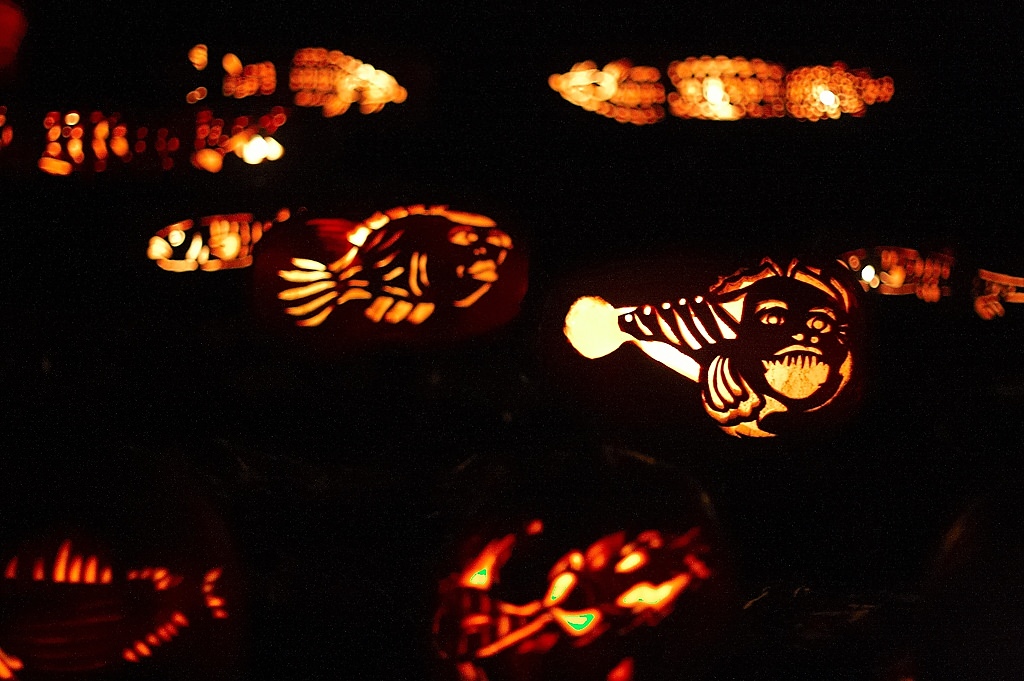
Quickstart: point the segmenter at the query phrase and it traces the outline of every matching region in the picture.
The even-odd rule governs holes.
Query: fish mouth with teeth
[[[775,360],[761,360],[765,370],[765,379],[769,386],[778,393],[791,399],[803,399],[811,396],[828,380],[830,373],[830,365],[820,359],[822,351],[817,348],[801,345],[790,345],[774,353]]]

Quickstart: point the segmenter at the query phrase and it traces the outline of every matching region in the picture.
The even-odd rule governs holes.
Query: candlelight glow
[[[984,269],[979,269],[974,284],[974,310],[983,320],[989,320],[1006,315],[1005,304],[1019,304],[1024,303],[1024,277],[1011,276]]]
[[[0,679],[15,679],[14,671],[39,673],[62,672],[84,673],[114,665],[121,661],[137,663],[156,654],[157,649],[169,643],[191,624],[189,618],[202,616],[205,610],[213,620],[228,618],[227,600],[219,591],[218,583],[222,575],[221,567],[207,571],[200,584],[165,566],[148,566],[120,571],[100,555],[77,552],[71,539],[65,539],[52,555],[15,555],[8,560],[0,584],[0,595],[18,622],[31,613],[34,622],[29,630],[4,632],[12,635],[0,652]],[[87,590],[95,595],[85,615],[79,611]],[[63,605],[71,594],[78,605]],[[42,617],[36,610],[42,606]],[[190,597],[184,593],[195,590]]]
[[[390,74],[336,50],[329,51],[323,48],[303,48],[296,52],[293,58],[289,79],[289,87],[295,93],[294,104],[303,107],[322,107],[324,117],[331,117],[343,114],[353,105],[358,105],[361,113],[368,114],[381,111],[387,103],[401,103],[406,100],[407,92]]]
[[[676,91],[668,95],[669,110],[677,117],[713,120],[734,120],[745,117],[762,118],[782,116],[785,112],[782,94],[783,69],[780,65],[754,59],[703,56],[699,58],[691,57],[683,61],[674,61],[669,65],[668,74]]]
[[[492,593],[503,568],[512,558],[521,536],[513,533],[492,541],[441,584],[442,602],[433,621],[433,632],[440,656],[454,661],[463,679],[488,679],[490,663],[501,658],[543,655],[557,646],[587,647],[599,639],[626,635],[640,626],[655,627],[672,614],[684,593],[712,577],[712,572],[700,557],[710,549],[701,539],[701,528],[693,528],[683,535],[666,535],[653,529],[641,533],[627,545],[623,531],[601,537],[584,551],[571,550],[549,571],[546,593],[521,604],[496,598]],[[633,660],[625,657],[608,671],[607,679],[630,679]],[[536,521],[530,521],[522,536],[535,536]],[[607,560],[614,553],[621,557],[617,562]]]
[[[858,116],[864,115],[867,105],[890,101],[894,91],[893,81],[888,76],[875,80],[867,69],[849,71],[844,63],[836,62],[831,67],[819,66],[797,68],[787,73],[785,81],[786,112],[798,119],[816,121],[824,118],[837,119],[843,114]]]
[[[949,282],[955,263],[955,257],[944,253],[929,253],[923,256],[915,249],[896,247],[877,247],[873,249],[859,249],[847,252],[839,256],[838,262],[858,276],[861,287],[865,292],[874,291],[880,295],[895,296],[914,295],[923,301],[934,303],[953,294]]]
[[[847,342],[853,292],[818,267],[806,266],[794,258],[784,267],[766,258],[757,267],[720,278],[707,290],[708,295],[618,308],[596,296],[583,296],[571,306],[565,318],[564,335],[579,353],[591,360],[610,354],[626,343],[633,344],[651,358],[702,386],[701,400],[706,412],[729,434],[737,436],[770,437],[776,434],[762,422],[767,415],[817,411],[833,402],[850,382],[854,359]]]
[[[567,73],[550,75],[548,85],[568,101],[585,109],[620,122],[641,125],[659,122],[664,116],[665,91],[659,82],[660,74],[656,68],[645,66],[634,66],[626,59],[610,62],[599,71],[593,61],[586,61],[575,64]]]
[[[272,219],[259,221],[250,213],[215,215],[201,218],[198,226],[190,219],[167,226],[150,238],[146,256],[165,271],[177,272],[230,270],[248,267],[253,263],[253,248],[273,226],[290,219],[290,212],[283,208]]]

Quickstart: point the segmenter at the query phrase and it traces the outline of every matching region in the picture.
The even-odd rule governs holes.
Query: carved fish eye
[[[478,241],[479,237],[475,232],[469,229],[457,227],[449,231],[448,238],[450,243],[462,246],[468,246]]]

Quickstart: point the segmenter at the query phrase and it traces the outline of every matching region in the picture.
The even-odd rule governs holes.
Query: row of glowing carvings
[[[230,120],[215,115],[211,109],[201,108],[196,114],[192,141],[183,143],[186,135],[168,127],[130,126],[116,113],[107,115],[97,110],[85,117],[77,111],[50,111],[44,118],[46,145],[38,164],[40,169],[51,175],[67,175],[86,168],[91,155],[91,171],[104,172],[113,158],[127,164],[137,156],[153,153],[161,170],[173,169],[177,153],[187,150],[193,166],[211,172],[220,172],[226,155],[233,154],[251,166],[280,159],[285,148],[274,136],[289,118],[285,106],[275,105],[263,113],[237,116]],[[363,115],[380,112],[386,104],[404,102],[408,94],[391,75],[344,53],[320,48],[305,48],[296,52],[291,63],[288,87],[294,94],[293,102],[296,107],[320,108],[325,118],[337,116],[356,106]],[[224,97],[236,99],[273,96],[278,88],[276,68],[272,62],[243,63],[237,55],[228,52],[221,59],[221,92]],[[197,71],[204,71],[209,65],[208,46],[200,44],[188,50],[189,61]],[[0,114],[0,149],[11,144],[14,134],[7,122],[6,108]],[[199,86],[186,93],[186,103],[195,105],[207,99],[210,88]]]
[[[640,125],[658,122],[665,117],[665,105],[677,117],[713,120],[788,117],[811,121],[848,115],[861,116],[872,103],[890,101],[894,82],[888,77],[873,79],[867,70],[849,70],[843,65],[801,67],[787,72],[781,65],[754,59],[703,56],[670,63],[667,73],[675,90],[667,95],[658,68],[632,65],[627,59],[612,62],[599,70],[591,60],[575,64],[569,72],[550,76],[548,84],[566,100],[617,121]],[[280,104],[261,114],[238,116],[229,121],[204,108],[197,113],[190,145],[185,134],[166,127],[135,126],[132,130],[119,114],[50,111],[44,118],[45,147],[37,166],[51,175],[66,175],[85,168],[90,155],[92,171],[103,172],[112,158],[128,164],[136,155],[154,154],[161,170],[173,169],[177,153],[187,150],[193,166],[211,172],[220,172],[227,154],[234,154],[250,165],[280,159],[285,148],[273,135],[289,119],[285,107]],[[334,49],[304,48],[294,53],[287,83],[295,106],[320,108],[325,117],[339,116],[356,106],[363,115],[379,112],[389,103],[403,103],[409,94],[390,74]],[[278,91],[277,70],[271,61],[244,64],[238,56],[228,52],[221,57],[221,94],[234,99],[271,96]],[[201,43],[188,50],[189,61],[198,72],[209,68],[209,48]],[[0,150],[12,144],[13,133],[5,106],[0,108]],[[199,86],[187,92],[186,102],[195,105],[209,98],[209,87]]]
[[[655,123],[664,118],[666,103],[670,114],[682,118],[713,120],[735,120],[743,118],[774,118],[788,116],[801,120],[837,119],[842,115],[863,116],[868,105],[890,101],[895,89],[891,77],[873,78],[867,69],[850,69],[841,61],[829,66],[806,66],[787,71],[780,64],[754,59],[703,56],[670,63],[667,70],[674,91],[667,94],[658,69],[650,66],[635,66],[626,58],[611,62],[601,69],[592,61],[577,62],[567,73],[550,75],[549,85],[567,101],[617,121],[639,125]]]
[[[8,640],[0,641],[0,679],[16,679],[17,672],[52,674],[65,678],[113,667],[124,662],[135,664],[157,655],[159,649],[170,644],[198,619],[213,621],[227,619],[229,615],[226,600],[217,590],[224,571],[219,567],[206,570],[200,575],[186,575],[161,566],[148,566],[117,569],[100,556],[76,553],[71,539],[61,542],[52,557],[27,553],[9,557],[5,563],[0,593],[13,596],[5,601],[5,615],[10,621],[30,623],[24,632],[15,631]],[[39,616],[35,611],[49,613],[55,603],[69,610],[65,616]],[[73,631],[90,623],[95,623],[95,630]],[[79,609],[86,614],[80,623],[76,619]]]
[[[879,247],[853,250],[831,259],[847,271],[844,276],[809,262],[767,260],[718,279],[695,294],[664,301],[608,301],[598,296],[583,296],[572,305],[565,319],[565,336],[582,356],[593,359],[609,355],[625,343],[634,345],[651,358],[701,386],[701,401],[706,412],[730,435],[764,437],[776,434],[764,422],[770,415],[815,412],[834,402],[849,384],[857,363],[848,343],[857,293],[916,297],[931,304],[952,295],[953,256],[945,253],[922,254],[910,248]],[[487,216],[437,206],[415,205],[379,212],[358,223],[322,217],[280,229],[310,236],[298,245],[317,252],[287,252],[271,272],[277,312],[299,329],[329,328],[318,333],[360,333],[358,326],[423,326],[440,308],[460,314],[485,316],[493,302],[487,295],[499,281],[514,244],[511,236]],[[268,220],[254,220],[252,214],[220,215],[170,224],[152,237],[146,254],[163,270],[178,272],[235,269],[253,264],[256,243],[276,225],[293,220],[284,209]],[[975,276],[974,309],[984,320],[1005,314],[1005,304],[1024,302],[1024,279],[983,269]],[[326,322],[341,308],[361,311],[332,325]],[[744,348],[775,348],[768,356]]]

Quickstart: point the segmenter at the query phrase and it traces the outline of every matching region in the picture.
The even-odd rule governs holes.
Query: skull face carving
[[[745,339],[744,348],[737,358],[740,374],[750,377],[753,389],[793,407],[799,402],[804,408],[815,408],[833,397],[844,381],[849,377],[851,354],[844,344],[848,325],[845,311],[823,292],[793,280],[776,278],[763,281],[752,287],[745,299],[739,334]]]
[[[776,435],[763,420],[771,414],[801,414],[815,411],[832,403],[850,382],[855,360],[849,344],[853,289],[821,268],[805,265],[793,258],[785,268],[766,258],[757,269],[741,270],[709,287],[706,295],[649,305],[616,308],[598,297],[584,297],[575,302],[566,318],[565,334],[579,353],[591,358],[607,355],[626,341],[635,344],[649,356],[702,386],[701,400],[707,413],[732,435],[762,437]]]

